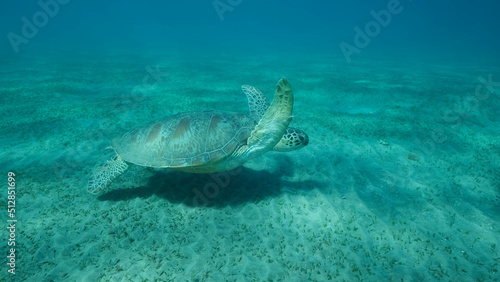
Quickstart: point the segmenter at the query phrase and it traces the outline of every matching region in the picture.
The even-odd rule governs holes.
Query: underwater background
[[[1,2],[0,33],[0,165],[3,182],[0,203],[2,263],[0,281],[440,281],[498,281],[500,264],[500,2],[491,0],[278,1],[244,0],[126,1],[25,0]],[[138,126],[181,112],[213,109],[248,113],[247,99],[239,87],[245,83],[257,87],[271,100],[279,79],[286,76],[295,94],[293,125],[309,135],[309,146],[289,153],[269,152],[234,171],[212,174],[192,174],[132,165],[127,172],[112,182],[98,197],[85,191],[93,167],[111,157],[110,140]]]

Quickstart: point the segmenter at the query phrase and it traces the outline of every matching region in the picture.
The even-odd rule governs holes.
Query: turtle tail
[[[128,165],[124,162],[120,156],[115,155],[110,159],[103,163],[96,166],[93,170],[88,182],[87,191],[93,194],[97,194],[104,190],[104,188],[110,184],[114,179],[123,173],[128,169]]]

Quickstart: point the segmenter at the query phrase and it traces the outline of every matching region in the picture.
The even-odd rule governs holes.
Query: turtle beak
[[[299,138],[304,145],[305,146],[307,146],[309,143],[309,139],[308,135],[304,132],[303,133],[302,131],[303,135],[300,135]]]

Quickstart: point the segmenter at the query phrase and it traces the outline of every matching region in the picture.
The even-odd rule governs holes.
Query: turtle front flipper
[[[96,166],[93,170],[88,182],[87,191],[93,194],[98,194],[117,177],[128,169],[128,165],[124,162],[120,156],[115,155],[110,159],[103,163]]]
[[[289,82],[284,78],[282,78],[277,85],[273,101],[251,133],[251,135],[247,140],[247,146],[242,148],[232,156],[234,159],[229,167],[237,167],[237,162],[240,165],[247,161],[257,157],[273,149],[273,148],[281,139],[288,126],[292,119],[293,101],[293,94]]]
[[[268,109],[270,105],[269,101],[263,93],[258,89],[249,85],[242,85],[241,89],[245,94],[247,96],[250,113],[250,115],[255,121],[259,121]]]

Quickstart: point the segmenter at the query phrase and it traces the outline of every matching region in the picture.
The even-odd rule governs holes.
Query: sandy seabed
[[[481,87],[490,78],[500,81],[500,68],[488,66],[411,65],[394,62],[359,62],[348,64],[325,57],[303,58],[283,63],[279,56],[185,60],[166,54],[136,56],[83,54],[69,58],[58,56],[48,58],[22,57],[5,61],[0,76],[2,122],[0,126],[0,166],[6,180],[8,170],[16,174],[16,279],[36,281],[136,281],[157,279],[163,281],[340,281],[344,280],[393,281],[491,281],[497,279],[500,260],[500,114],[499,86]],[[277,80],[287,76],[295,93],[294,119],[291,126],[303,129],[310,136],[310,144],[301,150],[288,153],[271,152],[230,173],[198,175],[134,166],[111,184],[107,191],[96,197],[86,192],[87,181],[92,167],[110,157],[109,140],[137,126],[179,112],[212,109],[247,112],[246,98],[239,88],[242,83],[260,88],[271,100]],[[0,208],[7,210],[7,194],[5,190],[1,195]],[[6,250],[8,230],[4,229],[1,240]],[[0,280],[10,275],[3,263]]]

